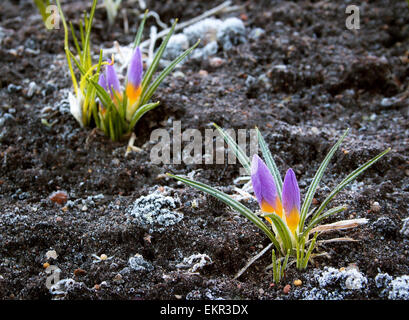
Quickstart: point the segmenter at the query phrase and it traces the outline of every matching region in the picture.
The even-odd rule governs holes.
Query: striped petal
[[[268,168],[261,158],[257,155],[254,155],[252,161],[251,172],[251,176],[253,188],[255,194],[261,209],[264,212],[272,213],[274,212],[282,218],[282,207],[280,199],[278,195],[276,186],[272,175]]]
[[[284,210],[287,224],[291,231],[294,233],[298,225],[300,218],[300,193],[299,188],[294,171],[290,168],[287,172],[284,180],[282,193],[283,205]]]

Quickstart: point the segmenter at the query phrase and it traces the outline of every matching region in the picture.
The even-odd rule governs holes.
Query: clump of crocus
[[[288,169],[283,182],[280,176],[279,171],[271,154],[261,134],[257,129],[259,143],[265,162],[258,155],[254,155],[251,162],[245,153],[225,131],[215,125],[229,146],[235,153],[238,159],[251,177],[251,182],[255,196],[260,207],[260,213],[255,213],[229,195],[207,185],[179,176],[169,175],[176,179],[207,193],[222,201],[246,217],[268,236],[275,248],[272,255],[273,259],[274,280],[278,282],[281,278],[289,257],[295,261],[297,268],[301,270],[306,268],[316,246],[316,239],[321,232],[339,229],[346,229],[354,227],[366,222],[366,219],[358,219],[344,220],[325,225],[319,224],[325,219],[346,209],[343,205],[326,210],[327,205],[345,186],[391,150],[386,150],[367,162],[351,173],[335,187],[319,206],[311,210],[310,209],[316,190],[325,170],[334,154],[350,130],[346,130],[344,134],[331,149],[319,167],[309,187],[302,203],[299,187],[293,169]],[[347,241],[353,239],[346,237],[333,239],[330,241]],[[269,226],[258,217],[263,216],[268,222]]]
[[[80,57],[78,60],[70,50],[68,44],[68,28],[62,13],[61,7],[58,0],[57,1],[65,31],[65,50],[76,97],[69,95],[71,113],[83,127],[91,124],[93,119],[96,127],[100,129],[113,140],[118,140],[129,135],[133,130],[136,124],[144,114],[158,106],[160,102],[150,102],[151,97],[164,79],[184,58],[190,54],[199,43],[199,41],[174,60],[152,81],[153,76],[159,65],[160,60],[165,50],[169,40],[175,29],[177,22],[177,18],[164,39],[153,58],[152,62],[144,73],[141,50],[139,46],[148,11],[146,11],[138,30],[133,46],[134,51],[128,67],[128,73],[125,86],[121,88],[114,66],[114,58],[102,63],[102,50],[97,64],[92,65],[90,47],[90,33],[97,0],[93,1],[89,18],[84,19],[85,27],[85,35],[80,23],[81,38],[83,42],[81,47],[78,41],[71,25],[70,25],[75,46]],[[81,74],[81,79],[79,87],[72,66],[72,60],[78,68]],[[96,104],[96,96],[100,101]]]

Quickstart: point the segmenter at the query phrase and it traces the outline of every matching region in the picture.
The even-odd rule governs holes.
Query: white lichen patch
[[[316,274],[315,278],[320,286],[321,287],[325,287],[329,286],[338,285],[345,290],[361,290],[366,288],[368,281],[366,277],[360,272],[356,268],[352,267],[346,269],[340,270],[330,267],[325,267],[323,273]]]
[[[149,233],[155,231],[162,232],[168,227],[176,224],[182,220],[184,216],[181,212],[176,211],[176,207],[180,205],[179,199],[164,195],[157,191],[146,196],[142,196],[135,201],[133,206],[127,213],[130,221],[145,229],[149,229]]]
[[[386,273],[379,273],[375,278],[375,282],[377,287],[383,289],[380,294],[380,297],[385,298],[392,300],[409,300],[409,275],[405,275],[398,277],[394,278]]]
[[[150,263],[144,259],[142,255],[138,254],[136,254],[128,260],[128,263],[131,269],[135,271],[152,271],[154,268],[151,263]]]
[[[187,268],[191,273],[197,272],[197,270],[201,269],[207,265],[209,265],[213,263],[212,259],[206,254],[194,254],[192,255],[184,258],[182,262],[176,265],[176,268]]]
[[[332,291],[324,289],[316,288],[312,288],[311,290],[307,291],[304,292],[303,296],[303,300],[343,300],[345,296],[341,293],[337,291]]]
[[[59,280],[58,282],[51,286],[49,290],[50,294],[55,295],[63,295],[67,294],[68,290],[73,287],[76,283],[76,281],[70,278],[66,278],[66,279]]]
[[[304,288],[297,289],[294,293],[296,297],[306,300],[340,300],[347,299],[357,293],[361,294],[367,292],[368,288],[368,278],[355,267],[351,266],[352,267],[338,269],[331,267],[325,267],[324,270],[315,269],[311,277],[312,283],[315,287],[308,286]]]

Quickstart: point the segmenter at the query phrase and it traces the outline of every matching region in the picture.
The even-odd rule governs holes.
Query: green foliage
[[[288,250],[286,255],[283,257],[277,259],[274,249],[272,251],[272,264],[271,264],[273,271],[273,280],[275,284],[277,284],[281,281],[285,274],[285,269],[287,268],[288,260],[290,255],[290,251]]]

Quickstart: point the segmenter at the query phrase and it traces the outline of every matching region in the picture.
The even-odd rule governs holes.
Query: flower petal
[[[106,71],[106,79],[107,85],[110,91],[112,98],[114,95],[112,89],[119,93],[120,91],[120,85],[116,72],[112,63],[111,60],[108,60],[108,63]]]
[[[287,172],[284,181],[282,194],[283,206],[286,217],[287,224],[293,233],[294,232],[299,222],[300,216],[299,218],[300,206],[300,193],[299,188],[294,171],[290,168]]]
[[[141,48],[137,47],[131,59],[130,64],[128,70],[128,83],[132,84],[133,87],[137,89],[140,85],[142,80],[143,68],[142,58],[141,54],[140,49]]]
[[[274,212],[281,217],[282,215],[282,208],[280,199],[278,195],[274,179],[271,173],[266,165],[263,161],[258,155],[254,155],[252,161],[251,172],[251,176],[253,188],[255,194],[261,209],[265,212]]]
[[[106,79],[104,73],[101,72],[99,78],[98,83],[101,87],[105,89],[105,91],[108,91],[108,88]]]

